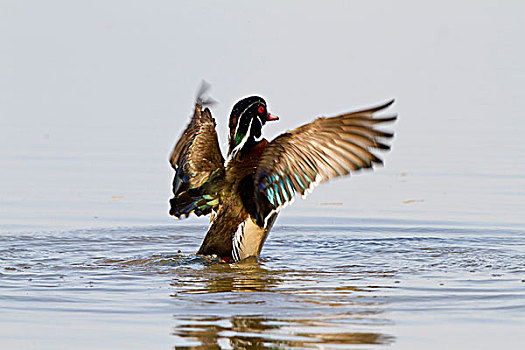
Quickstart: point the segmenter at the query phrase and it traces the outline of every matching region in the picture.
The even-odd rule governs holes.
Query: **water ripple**
[[[525,306],[524,279],[525,263],[524,232],[516,229],[457,227],[433,224],[403,227],[383,222],[379,225],[321,226],[276,226],[259,260],[252,259],[236,264],[219,263],[216,259],[194,255],[206,227],[193,225],[109,228],[89,230],[2,234],[0,238],[0,312],[7,321],[15,314],[53,315],[102,315],[109,319],[120,319],[120,315],[169,316],[172,340],[179,348],[197,346],[307,348],[321,346],[336,347],[346,344],[395,344],[396,315],[430,313],[437,319],[449,320],[459,315],[481,320],[497,314],[508,322],[521,322]]]

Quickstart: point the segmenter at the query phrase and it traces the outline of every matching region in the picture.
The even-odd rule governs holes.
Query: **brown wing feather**
[[[190,187],[197,187],[201,185],[215,169],[224,166],[224,159],[221,153],[215,128],[215,122],[208,108],[203,109],[198,103],[195,107],[195,113],[186,129],[179,139],[170,156],[170,163],[175,170],[182,166],[185,173],[187,173],[192,177],[189,181]]]
[[[215,128],[215,122],[208,108],[202,109],[201,105],[197,103],[195,107],[195,112],[189,124],[177,142],[170,156],[170,162],[176,173],[173,182],[173,188],[174,198],[170,201],[171,205],[170,213],[175,216],[179,217],[183,214],[188,214],[194,211],[198,212],[200,208],[206,208],[205,215],[209,211],[208,204],[202,197],[208,194],[216,198],[216,194],[207,193],[209,186],[200,188],[199,191],[192,191],[190,196],[188,190],[196,189],[202,186],[214,172],[216,176],[223,172],[215,172],[218,169],[224,169],[224,159],[221,153]],[[212,199],[207,202],[215,203]]]
[[[398,117],[394,115],[380,118],[374,118],[373,114],[391,105],[393,100],[379,106],[330,118],[319,118],[308,124],[301,126],[274,139],[265,149],[259,161],[254,179],[256,202],[258,206],[258,220],[263,220],[273,211],[277,211],[292,200],[297,192],[303,196],[316,184],[340,176],[348,175],[350,172],[365,168],[370,168],[375,164],[382,164],[382,160],[372,153],[377,150],[387,150],[391,147],[386,143],[394,134],[376,129],[378,124],[394,121]]]

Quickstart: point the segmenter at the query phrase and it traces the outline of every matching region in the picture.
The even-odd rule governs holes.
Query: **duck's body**
[[[259,227],[252,216],[255,210],[254,198],[249,195],[254,193],[253,182],[253,177],[262,153],[268,144],[267,140],[263,139],[255,145],[253,151],[248,154],[240,154],[229,161],[226,167],[223,192],[224,192],[223,200],[217,211],[213,216],[209,230],[198,252],[205,255],[216,254],[226,261],[232,259],[236,261],[252,256],[258,256],[274,220],[263,227]]]
[[[267,112],[265,101],[261,97],[253,96],[239,101],[234,107],[230,116],[229,129],[229,160],[225,163],[220,151],[214,121],[208,108],[203,109],[201,103],[197,101],[193,118],[173,150],[170,160],[176,172],[173,184],[174,197],[170,201],[170,214],[180,218],[194,212],[197,216],[212,214],[210,228],[197,254],[217,255],[224,261],[238,261],[251,256],[258,256],[280,210],[293,201],[296,193],[304,196],[318,183],[363,168],[371,168],[373,163],[382,163],[370,150],[375,149],[385,150],[390,148],[379,140],[388,139],[393,135],[373,128],[376,124],[395,120],[395,116],[384,118],[373,118],[371,114],[390,105],[393,101],[378,107],[330,118],[322,118],[279,136],[270,142],[262,137],[262,127],[267,121],[279,119]]]

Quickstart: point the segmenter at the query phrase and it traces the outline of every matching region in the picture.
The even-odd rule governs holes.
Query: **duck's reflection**
[[[331,288],[322,287],[317,290],[315,277],[308,280],[308,273],[295,271],[271,271],[255,260],[236,264],[211,264],[199,271],[193,269],[177,274],[172,285],[174,302],[178,305],[173,333],[176,339],[177,348],[208,349],[218,348],[253,349],[272,347],[277,348],[297,348],[314,347],[321,344],[337,346],[343,344],[391,344],[394,338],[381,332],[370,332],[389,324],[388,320],[381,319],[382,309],[370,294],[375,293],[376,287],[367,290],[350,286]],[[300,284],[293,288],[296,281]]]
[[[394,342],[394,337],[384,334],[368,332],[345,332],[341,327],[331,324],[302,319],[284,321],[279,319],[271,319],[254,316],[235,316],[227,319],[215,317],[208,318],[178,319],[173,334],[177,339],[178,348],[204,349],[223,348],[245,349],[274,348],[309,348],[318,345],[332,346],[347,344],[360,344],[367,345],[380,344],[387,345]]]
[[[235,264],[214,263],[210,264],[200,271],[190,267],[186,270],[180,269],[172,284],[179,293],[203,293],[207,294],[212,293],[239,292],[261,292],[270,291],[281,282],[281,271],[275,272],[269,271],[254,258]]]

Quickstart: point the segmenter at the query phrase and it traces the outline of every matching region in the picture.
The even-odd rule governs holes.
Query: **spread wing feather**
[[[173,182],[173,192],[174,196],[170,201],[171,205],[170,214],[179,217],[195,212],[198,216],[208,214],[219,203],[218,186],[210,186],[207,182],[211,175],[217,180],[217,176],[224,174],[224,159],[221,153],[215,128],[215,122],[208,108],[202,109],[202,104],[196,103],[194,114],[186,129],[177,142],[170,156],[170,163],[176,172]]]
[[[397,118],[396,115],[374,118],[373,114],[390,106],[393,100],[379,106],[330,118],[319,118],[290,132],[282,134],[269,143],[262,154],[254,178],[254,184],[257,207],[257,219],[261,225],[273,213],[277,212],[284,206],[291,202],[297,193],[304,197],[317,184],[339,176],[344,176],[359,169],[370,168],[375,164],[382,164],[382,160],[373,152],[379,150],[383,151],[391,148],[386,142],[394,135],[376,128],[377,125],[393,121]]]

